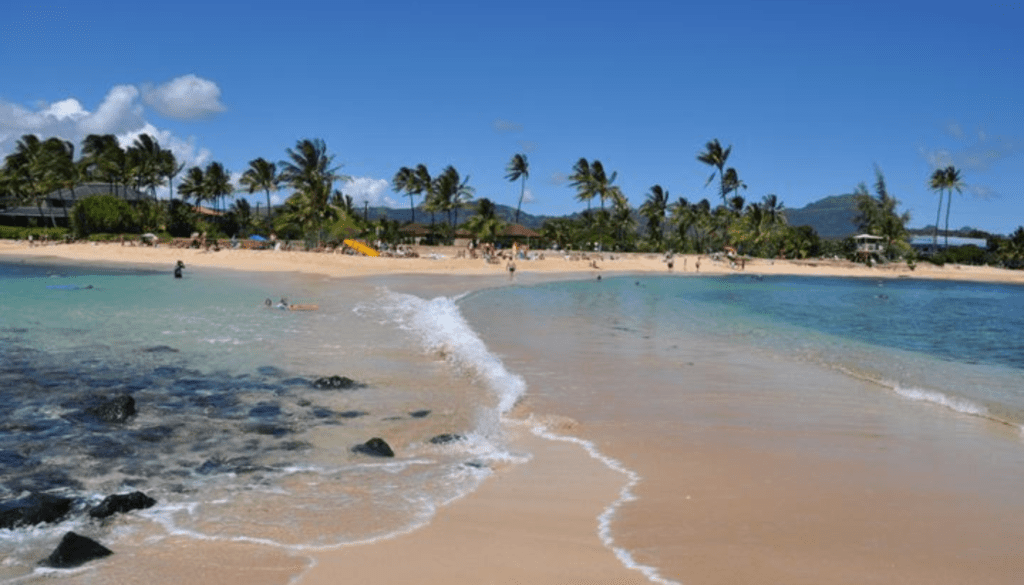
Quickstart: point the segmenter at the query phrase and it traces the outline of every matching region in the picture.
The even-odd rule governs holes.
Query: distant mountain
[[[826,197],[798,209],[786,209],[785,213],[789,224],[795,227],[809,225],[824,239],[840,239],[857,234],[854,219],[857,215],[855,195],[849,194]],[[367,216],[372,222],[383,216],[404,223],[411,221],[412,214],[409,208],[370,207],[367,211]],[[539,230],[545,221],[559,216],[533,215],[522,210],[519,223],[529,228]],[[498,217],[507,222],[512,222],[515,215],[515,208],[500,204],[495,204]],[[423,224],[430,224],[430,213],[417,207],[416,212],[416,222]],[[476,213],[472,209],[460,210],[458,218],[460,224]],[[438,224],[447,222],[447,215],[443,213],[436,213],[434,219]],[[579,212],[564,217],[579,217]]]
[[[371,207],[366,210],[366,216],[371,221],[375,221],[384,216],[390,221],[396,220],[403,224],[412,221],[412,211],[408,208],[391,208],[383,207]],[[533,215],[521,210],[519,219],[519,223],[533,230],[539,230],[546,220],[554,218],[558,216]],[[495,203],[496,216],[508,223],[514,222],[515,214],[515,208]],[[429,225],[431,221],[431,213],[417,207],[415,216],[417,223]],[[469,218],[476,214],[474,208],[459,210],[458,223],[462,224]],[[433,215],[435,223],[447,223],[448,219],[447,213],[437,212]],[[363,210],[357,209],[357,213],[361,214]]]
[[[854,220],[858,213],[856,205],[856,196],[851,194],[826,197],[798,209],[786,209],[785,212],[789,225],[796,227],[807,225],[812,227],[820,237],[828,239],[841,239],[856,234],[856,225]]]

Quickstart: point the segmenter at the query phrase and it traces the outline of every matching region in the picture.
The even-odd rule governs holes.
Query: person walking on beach
[[[509,261],[507,265],[507,269],[509,273],[509,281],[514,280],[514,276],[516,268],[516,266],[514,258]]]

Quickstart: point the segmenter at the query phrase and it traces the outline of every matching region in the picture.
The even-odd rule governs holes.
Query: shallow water
[[[986,347],[994,343],[1016,348],[1021,288],[835,279],[659,276],[610,278],[506,288],[471,294],[461,303],[464,313],[490,347],[528,383],[526,401],[534,410],[563,413],[581,422],[580,433],[637,476],[636,500],[623,504],[609,527],[614,541],[668,582],[699,583],[785,582],[790,583],[1002,583],[1015,573],[1016,544],[1024,537],[1024,529],[1008,519],[1024,514],[1024,500],[1018,488],[1024,455],[1020,426],[1022,370],[1011,353],[986,357]],[[1004,332],[997,340],[972,334],[944,335],[945,322],[931,322],[927,312],[953,299],[974,328]],[[897,312],[903,322],[914,323],[914,334],[888,331]]]
[[[1024,512],[1013,479],[1023,464],[1021,441],[1020,287],[842,279],[625,277],[506,286],[504,279],[333,279],[295,275],[187,271],[180,282],[163,273],[0,263],[0,376],[6,399],[0,407],[0,501],[43,490],[76,498],[71,518],[60,524],[0,532],[0,577],[29,582],[50,577],[35,567],[68,529],[96,538],[117,552],[117,560],[87,567],[86,582],[117,582],[117,566],[155,563],[163,548],[213,541],[262,548],[261,558],[306,556],[314,550],[387,538],[428,523],[438,507],[475,489],[497,466],[527,461],[530,454],[509,452],[503,434],[509,412],[568,415],[582,421],[585,436],[576,438],[591,456],[624,474],[624,493],[594,524],[602,539],[625,565],[640,570],[652,583],[691,582],[688,571],[717,556],[693,552],[729,519],[684,515],[689,496],[718,476],[725,489],[749,484],[753,456],[792,476],[771,480],[800,497],[815,490],[856,496],[865,476],[899,476],[865,504],[880,508],[929,479],[977,508],[953,519],[966,531],[986,529],[991,511]],[[139,489],[158,499],[158,506],[104,524],[86,518],[85,510],[106,495]],[[125,424],[98,423],[84,411],[102,398],[119,392],[134,396],[140,413]],[[373,459],[350,448],[376,435],[396,447],[396,459]],[[940,506],[934,493],[926,490],[902,508],[929,519]],[[318,376],[344,375],[362,384],[355,390],[323,390],[309,384]],[[267,309],[265,298],[320,305],[315,313]],[[732,555],[758,556],[734,534],[725,534]],[[811,513],[794,504],[791,516],[831,517],[844,504]],[[767,491],[733,493],[734,501],[759,503]],[[851,550],[866,549],[860,532],[849,529]],[[836,570],[824,570],[816,582],[843,582]],[[1000,527],[988,532],[1009,543],[1019,536]],[[462,439],[438,446],[431,437],[457,433]],[[866,565],[891,559],[869,550]],[[915,530],[915,516],[898,520]]]
[[[162,273],[0,263],[0,375],[5,399],[0,407],[0,502],[39,492],[57,493],[76,500],[70,518],[59,524],[0,531],[0,576],[31,580],[47,574],[35,568],[67,530],[75,530],[143,563],[168,538],[254,543],[291,554],[350,543],[367,542],[411,529],[429,520],[439,505],[465,494],[491,473],[491,465],[519,459],[503,450],[498,409],[514,398],[516,379],[494,364],[469,332],[450,298],[427,301],[354,280],[188,270],[181,281]],[[159,501],[156,507],[110,523],[90,520],[85,512],[108,494],[141,490]],[[122,393],[133,397],[139,413],[124,423],[104,423],[88,413],[90,408]],[[383,437],[397,453],[395,459],[376,459],[351,450],[372,437]],[[354,389],[321,389],[311,383],[324,376],[345,376],[358,383]],[[319,311],[281,311],[263,303],[284,296],[294,303],[319,304]],[[438,445],[429,440],[444,433],[461,439]],[[93,569],[102,583],[103,563]]]

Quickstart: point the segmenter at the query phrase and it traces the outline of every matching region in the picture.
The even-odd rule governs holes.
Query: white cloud
[[[200,78],[193,74],[189,74],[176,78],[159,86],[143,85],[143,101],[164,116],[180,119],[206,118],[224,111],[226,107],[220,101],[221,91],[215,82]]]
[[[95,112],[86,114],[79,119],[77,124],[84,134],[122,134],[141,128],[144,124],[142,106],[136,102],[140,92],[133,86],[129,85],[118,85],[111,89]]]
[[[44,139],[54,136],[71,141],[79,148],[84,137],[90,134],[114,134],[123,147],[129,147],[140,133],[146,133],[154,137],[162,147],[172,151],[179,164],[184,163],[187,167],[206,164],[211,158],[211,151],[197,145],[195,137],[182,138],[145,120],[144,109],[138,100],[140,91],[133,85],[119,85],[112,87],[95,111],[90,112],[76,98],[67,98],[56,102],[36,104],[34,109],[0,100],[0,161],[15,148],[17,141],[25,134],[34,134]],[[168,192],[167,186],[156,190],[159,196],[166,197]],[[174,182],[181,180],[180,174]]]
[[[524,193],[522,203],[526,204],[535,202],[535,198],[533,193],[530,188],[526,188]]]
[[[359,203],[368,202],[370,206],[375,206],[398,207],[400,203],[388,195],[389,182],[384,179],[376,179],[369,177],[353,177],[350,181],[343,184],[340,189],[343,193],[352,197],[355,203]]]
[[[493,129],[498,132],[517,132],[522,130],[523,128],[522,124],[513,121],[500,119],[495,119],[492,124]]]

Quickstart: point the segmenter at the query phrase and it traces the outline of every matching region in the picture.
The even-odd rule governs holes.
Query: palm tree
[[[664,237],[662,225],[663,226],[668,206],[669,192],[657,184],[651,187],[646,201],[642,204],[639,210],[640,214],[647,219],[649,235],[658,251],[662,251]]]
[[[568,177],[570,181],[570,185],[577,190],[576,200],[587,202],[587,210],[590,211],[591,201],[598,193],[594,185],[592,170],[590,163],[584,158],[580,158],[574,166],[572,174]]]
[[[434,192],[436,196],[437,208],[448,213],[449,223],[453,231],[457,223],[458,209],[471,200],[474,189],[468,185],[469,175],[461,181],[458,171],[450,165],[434,180]],[[453,210],[455,214],[453,222],[452,215]]]
[[[937,217],[933,233],[933,242],[932,253],[937,253],[938,232],[938,228],[941,217],[943,198],[943,191],[945,188],[945,182],[946,178],[945,169],[936,169],[931,176],[929,184],[930,189],[938,193],[938,204]]]
[[[412,215],[412,222],[415,222],[415,207],[413,198],[420,193],[417,190],[418,186],[415,171],[408,167],[401,167],[392,179],[393,189],[396,193],[403,193],[410,198],[410,208]]]
[[[206,183],[204,175],[203,169],[197,166],[193,166],[187,170],[185,175],[178,189],[179,194],[181,195],[183,200],[194,199],[196,205],[200,205],[206,199],[206,192],[205,187]]]
[[[270,193],[277,190],[282,180],[278,174],[276,165],[260,157],[249,161],[249,168],[245,171],[240,179],[241,185],[247,188],[250,195],[258,190],[264,190],[267,198],[268,225],[272,225],[273,217]]]
[[[204,181],[203,185],[206,196],[214,201],[217,209],[222,211],[223,207],[222,198],[233,193],[235,188],[230,179],[230,174],[220,162],[211,162],[207,166],[204,172]]]
[[[612,185],[617,176],[617,172],[613,172],[610,178],[607,176],[602,164],[599,160],[595,160],[591,166],[591,174],[595,191],[599,198],[601,204],[601,208],[604,209],[604,202],[607,200],[614,201],[615,197],[622,192]]]
[[[34,203],[38,208],[41,223],[46,221],[42,206],[49,187],[45,179],[48,167],[48,155],[43,143],[35,134],[25,134],[18,141],[14,152],[5,158],[5,166],[8,170],[8,180],[11,189],[20,194],[20,198]],[[51,209],[51,225],[56,226]]]
[[[522,184],[521,191],[516,210],[515,219],[515,223],[519,223],[520,210],[525,194],[525,181],[529,175],[529,165],[525,154],[515,154],[506,168],[507,173],[505,178],[511,182],[521,179]]]
[[[672,204],[670,211],[679,241],[679,247],[682,252],[689,249],[687,245],[688,234],[696,219],[696,213],[686,198],[680,197],[676,202]]]
[[[489,241],[493,242],[497,237],[504,224],[497,216],[495,204],[489,198],[482,198],[477,201],[476,214],[471,217],[466,221],[465,228],[471,232],[478,240],[485,242]]]
[[[724,182],[724,166],[731,152],[731,145],[723,149],[717,138],[706,143],[705,150],[697,155],[697,160],[703,163],[716,168],[720,180],[721,188],[721,194],[724,204],[727,193]],[[717,172],[712,172],[705,184],[705,188],[715,177]]]
[[[163,167],[162,150],[158,142],[146,133],[142,133],[136,139],[126,153],[131,174],[134,178],[134,185],[137,190],[144,186],[149,188],[151,196],[155,197],[156,187],[162,184]]]
[[[293,197],[298,196],[302,203],[301,208],[305,211],[301,221],[307,229],[315,227],[317,235],[317,246],[322,242],[321,228],[323,220],[328,211],[328,200],[335,181],[349,181],[350,177],[337,173],[341,165],[332,167],[334,156],[329,154],[325,143],[322,139],[303,139],[298,141],[294,149],[286,149],[289,159],[281,162],[281,180],[297,191]]]
[[[74,146],[72,142],[55,137],[51,137],[44,141],[42,146],[46,156],[47,191],[49,192],[55,189],[61,201],[61,206],[64,211],[64,218],[68,220],[68,211],[63,195],[63,189],[68,188],[71,192],[74,201],[74,189],[80,178],[77,166],[74,161]],[[51,213],[51,222],[53,218]]]
[[[941,203],[943,190],[947,191],[945,230],[945,245],[948,250],[949,219],[951,204],[951,199],[952,191],[962,192],[963,184],[961,180],[960,171],[950,164],[944,169],[938,169],[933,173],[930,183],[931,188],[939,192],[939,215],[941,215]],[[933,247],[937,249],[937,236],[938,216],[933,237]]]

